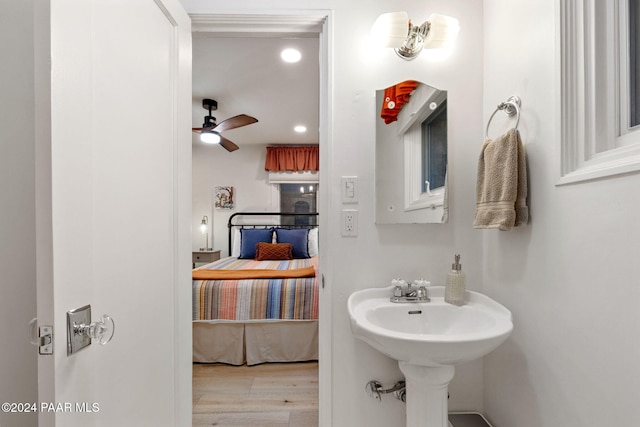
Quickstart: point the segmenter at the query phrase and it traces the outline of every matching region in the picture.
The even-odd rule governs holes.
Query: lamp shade
[[[407,12],[402,11],[400,12],[396,12],[386,13],[379,16],[374,23],[371,30],[372,36],[377,45],[384,47],[398,48],[403,45],[409,32],[409,18]]]
[[[428,19],[430,26],[429,31],[424,42],[424,48],[429,49],[451,48],[456,39],[460,29],[459,22],[456,18],[438,14],[432,14]]]

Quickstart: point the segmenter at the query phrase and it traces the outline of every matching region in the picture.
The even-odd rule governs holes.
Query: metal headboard
[[[272,212],[238,212],[230,215],[228,222],[228,253],[231,254],[232,250],[232,236],[234,228],[266,228],[275,227],[292,229],[297,228],[309,228],[318,226],[318,213],[294,213]],[[237,221],[244,219],[244,217],[283,217],[294,218],[293,224],[282,224],[282,220],[279,220],[280,224],[268,223],[265,218],[265,223],[238,224]]]

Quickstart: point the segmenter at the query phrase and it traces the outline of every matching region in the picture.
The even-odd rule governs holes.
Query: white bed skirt
[[[235,365],[253,365],[268,362],[290,362],[318,360],[318,321],[314,320],[300,321],[271,321],[263,322],[193,321],[193,361],[199,363],[223,363]]]

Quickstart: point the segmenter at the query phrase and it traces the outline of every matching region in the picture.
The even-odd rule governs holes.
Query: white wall
[[[33,55],[34,1],[10,0],[0,3],[0,54],[3,64],[0,68],[0,91],[2,99],[0,104],[0,311],[2,318],[0,325],[0,402],[37,402],[37,349],[28,343],[28,323],[36,314],[35,223],[35,140],[33,124],[34,116],[34,60]],[[0,425],[22,427],[37,425],[37,414],[14,414],[0,413]]]
[[[485,29],[484,116],[486,121],[497,104],[513,94],[522,97],[521,134],[527,150],[529,166],[531,224],[524,229],[510,232],[483,231],[483,271],[484,291],[510,308],[514,316],[515,330],[508,342],[484,360],[484,409],[496,427],[561,427],[640,425],[640,413],[636,410],[640,387],[640,341],[639,278],[640,228],[638,222],[640,175],[636,174],[560,187],[554,186],[560,171],[560,120],[557,78],[559,71],[556,19],[557,0],[484,0]]]
[[[214,146],[195,142],[193,146],[193,249],[197,250],[204,246],[205,240],[198,227],[204,215],[209,217],[210,232],[213,231],[213,238],[209,235],[210,247],[221,251],[222,256],[228,256],[228,232],[227,223],[230,216],[237,212],[255,211],[259,212],[279,210],[278,206],[274,206],[272,201],[274,186],[268,183],[267,173],[264,169],[266,154],[266,146],[243,145],[240,150],[230,153],[219,146]],[[216,186],[234,186],[234,192],[235,210],[214,209],[214,190]]]
[[[330,9],[334,10],[332,64],[333,94],[332,158],[322,160],[332,172],[330,188],[320,189],[329,192],[329,202],[319,210],[329,216],[328,226],[321,230],[321,240],[329,255],[324,261],[331,265],[325,281],[332,291],[332,346],[333,352],[332,427],[344,427],[402,425],[404,418],[404,403],[388,398],[379,404],[364,393],[365,383],[373,378],[389,384],[403,378],[395,362],[353,338],[349,328],[346,300],[353,291],[372,286],[386,286],[393,277],[401,276],[410,280],[424,276],[441,285],[456,253],[461,253],[470,289],[481,289],[481,232],[472,229],[476,162],[482,139],[482,62],[483,56],[482,3],[474,0],[419,2],[415,0],[393,1],[368,1],[309,0],[303,6],[309,9]],[[405,79],[415,79],[449,91],[449,161],[451,173],[450,219],[448,224],[408,225],[374,225],[374,140],[375,91]],[[424,55],[411,62],[400,61],[392,50],[374,50],[369,44],[369,28],[380,13],[405,9],[415,22],[422,22],[433,12],[458,17],[462,29],[453,55],[444,62],[429,62]],[[451,387],[450,409],[480,410],[482,406],[482,361],[459,367]],[[358,175],[360,188],[359,217],[359,237],[341,238],[338,226],[340,203],[339,182],[342,175]],[[260,11],[275,13],[283,9],[301,10],[301,3],[294,0],[278,0],[269,2],[268,10],[260,0],[241,0],[231,3],[213,3],[206,0],[182,0],[189,13],[253,12]]]

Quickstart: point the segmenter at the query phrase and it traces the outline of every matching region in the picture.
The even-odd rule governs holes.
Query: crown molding
[[[235,37],[272,36],[293,35],[301,37],[317,37],[322,30],[326,15],[325,11],[316,13],[307,11],[303,14],[291,10],[291,13],[263,14],[190,14],[192,22],[192,33],[205,32],[217,37],[231,36]]]

